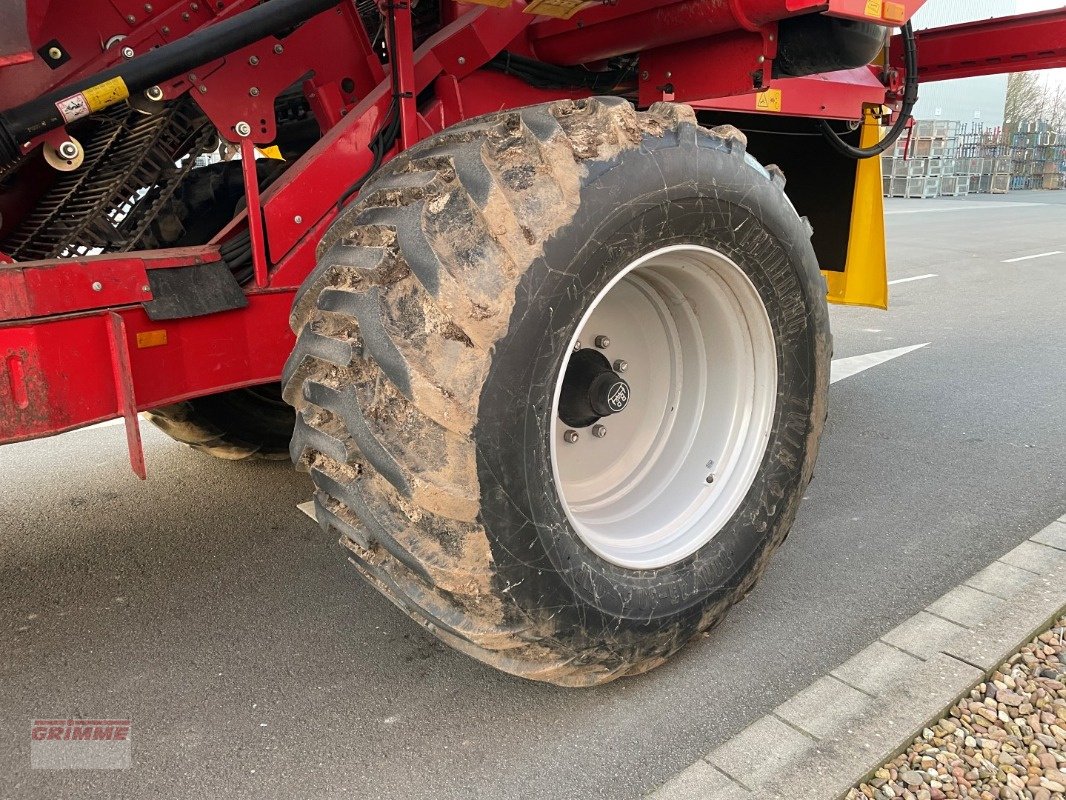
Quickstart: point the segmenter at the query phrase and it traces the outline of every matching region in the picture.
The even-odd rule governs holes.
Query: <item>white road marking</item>
[[[888,281],[888,285],[895,285],[903,283],[938,277],[938,274],[926,274],[922,275]]]
[[[920,208],[887,208],[884,213],[888,215],[940,213],[958,212],[991,208],[996,209],[1034,207],[1048,205],[1043,203],[1013,202],[1001,202],[991,201],[987,202],[969,201],[961,201],[957,204],[945,207],[930,207],[926,205]]]
[[[313,500],[301,503],[296,506],[297,509],[305,514],[313,520],[317,521]]]
[[[1063,251],[1052,251],[1050,252],[1032,255],[1009,259],[1003,261],[1000,263],[1015,263],[1034,259],[1063,254]]]
[[[911,346],[883,351],[852,357],[834,360],[831,367],[831,384],[839,381],[891,360],[928,346],[930,342]]]

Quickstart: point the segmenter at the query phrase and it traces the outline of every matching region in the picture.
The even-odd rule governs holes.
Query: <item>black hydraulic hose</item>
[[[907,22],[901,29],[903,39],[906,76],[902,106],[896,121],[886,136],[876,145],[866,148],[855,147],[844,141],[826,120],[820,120],[820,127],[823,134],[839,153],[853,159],[865,159],[878,156],[894,145],[906,128],[914,106],[918,98],[918,59],[916,39],[911,22]]]
[[[340,0],[268,0],[262,4],[89,77],[64,86],[41,97],[0,113],[0,168],[13,163],[20,156],[20,143],[121,101],[131,94],[141,92],[273,34],[283,31],[339,4]]]

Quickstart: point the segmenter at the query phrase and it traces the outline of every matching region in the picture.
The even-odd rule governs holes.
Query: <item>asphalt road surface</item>
[[[833,384],[829,423],[816,476],[792,534],[755,591],[709,636],[659,671],[595,690],[565,690],[504,676],[438,644],[357,577],[335,544],[295,507],[309,496],[308,480],[282,464],[228,464],[187,450],[145,426],[150,480],[141,484],[129,472],[121,427],[104,427],[0,450],[0,798],[126,797],[135,798],[638,798],[1066,510],[1066,253],[1066,193],[1045,192],[961,200],[895,201],[888,208],[892,276],[894,284],[892,312],[835,308],[836,357],[841,359],[928,343]],[[29,720],[72,715],[133,720],[132,768],[120,772],[30,770]]]

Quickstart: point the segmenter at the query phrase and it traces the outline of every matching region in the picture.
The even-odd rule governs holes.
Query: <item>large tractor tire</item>
[[[227,460],[283,460],[287,458],[294,420],[291,408],[282,401],[279,386],[272,384],[218,393],[162,407],[145,412],[147,419],[173,439],[214,457]]]
[[[299,341],[284,373],[284,397],[299,411],[290,454],[313,477],[318,521],[340,537],[357,569],[398,607],[447,643],[508,673],[563,685],[586,686],[648,671],[715,623],[749,591],[788,531],[812,472],[826,411],[829,341],[825,286],[809,241],[810,229],[785,197],[781,175],[746,156],[743,136],[733,128],[701,129],[689,107],[659,103],[643,114],[618,98],[558,102],[476,118],[428,139],[383,166],[322,239],[317,268],[297,295],[291,321]]]

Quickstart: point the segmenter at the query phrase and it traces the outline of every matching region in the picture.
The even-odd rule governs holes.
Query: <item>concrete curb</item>
[[[939,718],[975,684],[1066,609],[1066,515],[887,633],[880,639],[681,772],[647,797],[653,800],[773,800],[837,800],[872,771],[904,749],[929,722]]]

